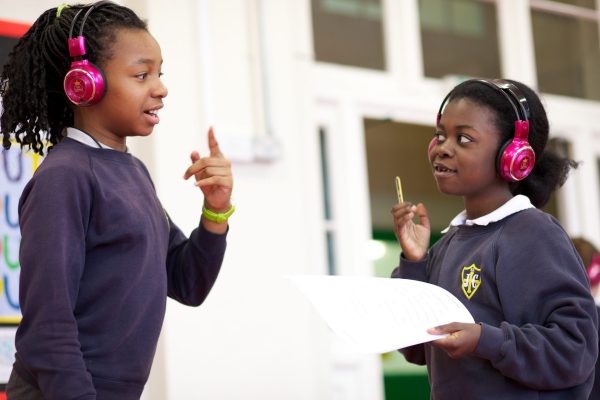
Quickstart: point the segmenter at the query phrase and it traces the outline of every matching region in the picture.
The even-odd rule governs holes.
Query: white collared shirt
[[[93,147],[98,147],[98,144],[89,135],[78,129],[71,127],[67,127],[65,136],[77,141],[83,144]],[[115,149],[102,143],[98,142],[102,149],[116,150]],[[129,153],[129,148],[128,150],[127,146],[125,152]]]
[[[517,212],[530,208],[534,208],[529,198],[523,194],[515,196],[498,208],[490,213],[472,220],[467,219],[466,209],[464,210],[452,219],[449,226],[440,233],[446,233],[451,226],[466,225],[470,226],[475,225],[485,226],[491,223],[499,221]]]

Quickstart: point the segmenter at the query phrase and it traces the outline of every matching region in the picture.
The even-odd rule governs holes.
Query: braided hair
[[[70,57],[68,47],[69,32],[74,18],[78,11],[94,6],[93,10],[85,22],[83,34],[86,40],[87,59],[101,68],[114,55],[110,52],[116,39],[116,34],[119,29],[138,29],[147,30],[147,25],[131,9],[106,1],[86,5],[79,4],[60,9],[56,8],[49,9],[42,14],[13,48],[0,76],[0,93],[3,111],[0,117],[0,129],[4,149],[11,148],[11,135],[21,147],[26,146],[40,155],[44,155],[44,149],[58,143],[63,137],[63,128],[73,125],[73,112],[72,107],[63,90],[63,79],[70,67]],[[79,32],[82,18],[77,17],[73,32]]]
[[[568,158],[563,157],[546,147],[549,137],[549,124],[546,112],[538,95],[526,85],[518,81],[506,80],[516,86],[525,97],[530,109],[528,142],[535,152],[536,160],[534,167],[529,176],[520,181],[509,183],[512,195],[522,194],[528,196],[534,206],[540,208],[546,204],[554,191],[564,184],[571,168],[576,168],[578,163]],[[503,95],[489,86],[476,80],[468,80],[456,86],[453,90],[448,102],[464,98],[468,99],[491,110],[495,116],[494,123],[501,134],[501,146],[514,137],[515,110]]]

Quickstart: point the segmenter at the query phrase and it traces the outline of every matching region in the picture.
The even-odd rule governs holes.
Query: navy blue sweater
[[[431,400],[460,399],[562,399],[566,400],[587,399],[594,380],[594,366],[598,352],[598,317],[583,265],[566,233],[555,219],[532,207],[485,226],[460,226],[451,228],[430,250],[426,259],[419,262],[410,262],[401,256],[400,265],[391,276],[430,282],[443,287],[459,298],[482,327],[481,336],[473,356],[452,360],[444,351],[429,344],[418,345],[401,350],[409,362],[427,364],[431,388]]]
[[[21,272],[20,283],[20,302],[23,318],[16,335],[16,360],[14,368],[24,379],[40,388],[46,400],[128,400],[139,399],[149,374],[164,316],[167,296],[187,305],[199,305],[205,299],[217,277],[225,251],[225,235],[212,234],[200,226],[187,239],[169,218],[161,206],[146,168],[139,160],[127,153],[89,147],[66,137],[48,155],[25,188],[18,206],[22,238],[20,249]]]

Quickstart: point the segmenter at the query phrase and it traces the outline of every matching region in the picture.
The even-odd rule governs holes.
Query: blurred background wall
[[[388,276],[397,263],[399,249],[393,235],[389,211],[395,200],[393,177],[401,176],[406,200],[427,203],[435,237],[462,208],[461,200],[439,195],[426,162],[426,145],[432,137],[437,109],[447,91],[467,77],[503,77],[519,80],[541,91],[551,122],[552,146],[582,163],[546,208],[561,221],[569,234],[585,236],[600,246],[600,1],[594,0],[169,0],[120,0],[148,20],[150,30],[162,46],[164,81],[170,90],[158,125],[151,137],[128,142],[132,151],[148,165],[163,203],[176,223],[187,233],[197,225],[202,202],[201,193],[182,177],[193,148],[207,154],[206,131],[212,124],[225,154],[233,161],[236,212],[231,221],[228,249],[220,278],[206,302],[199,308],[187,308],[170,300],[152,375],[144,395],[144,400],[232,399],[340,399],[354,400],[428,398],[425,369],[406,364],[398,354],[361,355],[352,351],[332,335],[311,306],[284,277],[289,274],[331,274]],[[60,3],[46,0],[0,0],[0,20],[32,23],[44,10]]]

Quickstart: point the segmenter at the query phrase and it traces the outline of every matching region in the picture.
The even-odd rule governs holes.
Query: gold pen
[[[400,178],[397,176],[396,175],[395,181],[396,185],[396,189],[399,203],[403,203],[404,202],[403,197],[401,182]]]

